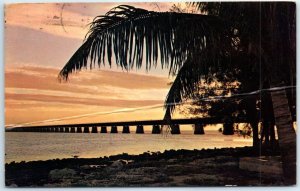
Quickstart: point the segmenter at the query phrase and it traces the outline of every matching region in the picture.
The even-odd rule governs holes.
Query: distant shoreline
[[[243,186],[274,185],[282,185],[281,177],[273,177],[267,176],[259,177],[259,174],[239,169],[239,159],[242,157],[252,157],[260,155],[251,147],[242,147],[238,148],[207,149],[197,150],[169,150],[162,152],[147,152],[137,155],[129,155],[125,153],[108,157],[92,158],[77,158],[59,159],[43,161],[36,161],[5,164],[5,182],[6,186],[15,187],[27,187],[31,186],[36,187],[87,187],[96,186],[100,187],[107,186],[214,186],[237,185]],[[279,156],[279,152],[269,152],[263,151],[261,155]]]

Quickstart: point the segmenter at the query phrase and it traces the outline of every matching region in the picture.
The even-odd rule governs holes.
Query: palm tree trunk
[[[253,132],[253,146],[256,150],[258,148],[260,144],[259,145],[259,141],[258,132],[259,134],[258,129],[258,122],[256,121],[254,122],[252,122],[251,125]]]
[[[296,133],[293,127],[292,119],[290,109],[289,111],[289,106],[285,90],[279,90],[281,91],[271,92],[274,111],[275,123],[277,127],[278,137],[279,144],[281,152],[283,169],[284,181],[284,185],[296,185]]]

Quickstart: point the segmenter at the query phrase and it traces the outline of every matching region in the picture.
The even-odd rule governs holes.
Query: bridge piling
[[[69,133],[70,132],[70,128],[68,127],[64,127],[64,131],[65,133]]]
[[[180,134],[180,128],[179,124],[174,124],[171,129],[171,134]]]
[[[97,126],[93,126],[92,129],[92,133],[98,133],[98,131]]]
[[[64,128],[62,127],[60,127],[59,130],[59,132],[64,132]]]
[[[195,124],[194,133],[195,134],[205,134],[204,129],[204,125],[202,124]]]
[[[130,133],[130,130],[128,125],[124,125],[123,128],[122,133],[126,133],[126,134]]]
[[[223,126],[223,135],[233,135],[234,133],[234,124],[232,123],[224,123]]]
[[[101,130],[100,133],[107,133],[107,127],[105,126],[101,126]]]
[[[55,128],[53,129],[55,129],[54,132],[59,132],[59,128],[57,127]]]
[[[75,127],[71,127],[71,133],[75,133]]]
[[[118,133],[117,126],[111,126],[111,133]]]
[[[82,133],[82,128],[81,127],[77,127],[77,133]]]
[[[160,126],[158,125],[153,125],[152,130],[152,134],[160,134]]]
[[[144,134],[144,130],[143,125],[137,125],[136,132],[136,134]]]
[[[90,127],[84,127],[84,133],[90,133],[89,128]]]

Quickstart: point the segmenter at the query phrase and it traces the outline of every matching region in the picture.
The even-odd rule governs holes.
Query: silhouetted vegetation
[[[169,120],[174,109],[186,99],[191,99],[198,95],[214,96],[218,92],[207,89],[202,93],[203,87],[198,85],[203,80],[208,84],[216,80],[223,83],[238,81],[240,84],[238,89],[234,90],[225,86],[222,94],[231,93],[245,93],[257,90],[287,86],[287,90],[281,89],[271,93],[267,91],[246,99],[241,99],[239,103],[232,104],[220,101],[209,105],[209,111],[230,117],[237,112],[241,115],[246,115],[253,129],[254,146],[259,145],[258,134],[258,122],[262,120],[265,143],[269,144],[269,140],[274,140],[273,130],[275,122],[277,126],[282,156],[286,184],[295,184],[296,170],[296,136],[292,124],[295,114],[295,104],[296,58],[295,54],[296,40],[295,3],[285,2],[267,2],[209,3],[198,2],[191,4],[198,8],[203,14],[167,12],[155,12],[124,5],[119,6],[113,9],[106,14],[95,18],[91,25],[90,30],[84,43],[70,59],[60,73],[60,77],[66,80],[71,72],[87,67],[93,68],[97,62],[99,68],[107,60],[110,66],[112,62],[112,57],[114,53],[116,64],[125,70],[129,70],[134,67],[140,68],[144,60],[147,70],[157,66],[159,60],[161,66],[169,68],[170,74],[176,76],[165,101],[166,113],[164,119]],[[215,108],[219,112],[213,112]]]

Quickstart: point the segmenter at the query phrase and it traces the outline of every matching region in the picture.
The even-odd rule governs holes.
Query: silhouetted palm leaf
[[[140,9],[125,5],[121,5],[109,11],[106,15],[96,17],[91,24],[89,32],[83,44],[70,59],[61,71],[59,75],[60,79],[67,80],[69,74],[74,71],[89,67],[93,68],[97,62],[99,68],[107,59],[110,67],[112,63],[112,56],[114,55],[116,64],[126,70],[129,70],[134,67],[140,68],[145,55],[146,69],[150,69],[152,66],[156,67],[159,58],[161,66],[169,68],[171,74],[176,74],[181,67],[187,56],[206,49],[210,49],[212,53],[217,53],[213,49],[220,49],[219,45],[221,41],[227,41],[223,38],[226,31],[224,22],[217,17],[204,15],[166,12],[156,12]]]

